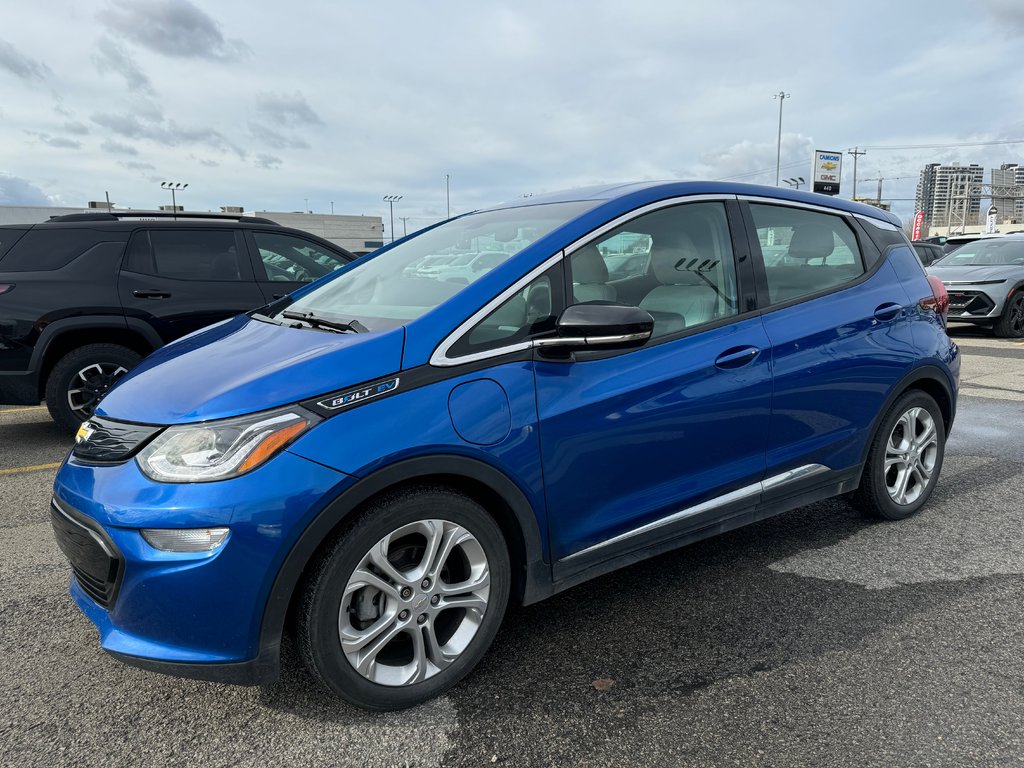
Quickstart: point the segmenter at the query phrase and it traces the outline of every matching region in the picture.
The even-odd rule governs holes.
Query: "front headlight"
[[[296,408],[291,408],[212,422],[169,427],[140,452],[136,460],[143,472],[152,479],[163,482],[189,483],[221,480],[241,475],[261,465],[321,419],[312,413]]]

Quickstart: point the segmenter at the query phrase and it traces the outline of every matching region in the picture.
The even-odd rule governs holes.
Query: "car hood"
[[[186,337],[157,351],[123,378],[103,399],[96,414],[119,420],[153,424],[180,424],[224,418],[286,405],[399,371],[405,332],[401,327],[382,333],[346,334],[285,327],[240,316]]]
[[[1015,265],[933,266],[927,268],[928,274],[936,276],[943,282],[972,282],[1004,279],[1014,281],[1024,279],[1024,266]]]

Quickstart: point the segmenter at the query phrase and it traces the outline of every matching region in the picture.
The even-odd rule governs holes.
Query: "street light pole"
[[[445,218],[451,219],[450,206],[450,174],[446,173],[445,175],[446,189],[446,195],[447,217]]]
[[[402,199],[402,196],[388,195],[383,197],[383,201],[389,203],[390,213],[390,222],[391,242],[394,242],[394,224],[393,207],[394,203]]]
[[[172,192],[172,215],[174,220],[176,220],[177,207],[176,204],[176,191],[182,191],[188,187],[189,183],[168,182],[166,181],[161,183],[161,188]]]
[[[781,142],[782,126],[783,106],[785,99],[792,95],[782,91],[778,93],[773,95],[773,99],[779,99],[779,119],[778,123],[777,154],[776,177],[775,185],[779,187],[780,179],[781,157]]]

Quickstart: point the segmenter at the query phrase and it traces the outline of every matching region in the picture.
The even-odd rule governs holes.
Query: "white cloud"
[[[897,3],[863,0],[856,15],[834,12],[811,0],[735,0],[707,4],[592,0],[585,6],[539,0],[454,1],[439,7],[416,2],[296,5],[287,11],[241,0],[110,0],[98,14],[71,0],[19,4],[5,12],[3,37],[18,44],[0,49],[0,77],[6,90],[0,127],[0,168],[61,198],[81,202],[96,197],[96,179],[103,179],[120,204],[142,207],[162,202],[157,187],[124,160],[134,159],[190,183],[189,204],[205,210],[231,201],[255,209],[318,207],[357,213],[383,213],[383,194],[402,194],[401,213],[423,223],[445,211],[444,174],[450,173],[453,212],[520,196],[593,182],[685,176],[773,183],[778,112],[772,94],[783,88],[793,96],[785,102],[782,150],[783,176],[806,175],[811,149],[1024,136],[1017,105],[1024,96],[1024,85],[1006,66],[1024,56],[1017,1],[987,0],[978,10],[953,0],[935,0],[928,13]],[[871,150],[860,159],[860,178],[886,177],[884,195],[912,199],[915,173],[932,158],[987,164],[1024,159],[1024,145],[993,148],[887,152]],[[54,151],[40,136],[81,144],[81,151]],[[952,31],[973,50],[966,58],[948,43]],[[133,149],[137,158],[105,151],[112,143]],[[119,77],[97,77],[91,57]],[[846,157],[843,192],[849,191],[853,163]],[[896,210],[905,217],[914,204],[900,199]]]

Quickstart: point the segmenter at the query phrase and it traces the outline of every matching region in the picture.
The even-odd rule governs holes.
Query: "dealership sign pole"
[[[814,150],[811,173],[811,190],[816,193],[834,196],[839,194],[842,162],[842,151]]]

